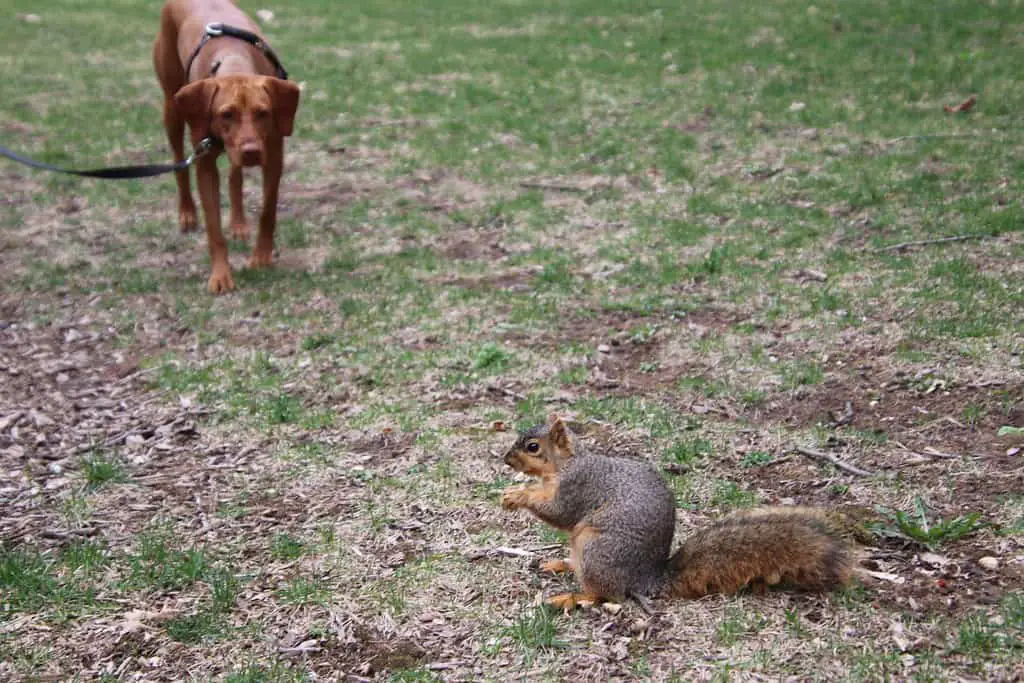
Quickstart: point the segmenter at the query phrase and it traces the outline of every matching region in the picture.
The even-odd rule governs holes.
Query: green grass
[[[511,640],[514,645],[525,652],[533,654],[565,647],[564,643],[558,638],[558,632],[556,612],[545,606],[539,606],[522,613],[515,618],[511,626],[506,629],[505,636]]]
[[[202,549],[195,547],[180,548],[169,530],[156,529],[141,533],[134,553],[126,559],[131,570],[127,578],[127,584],[140,588],[158,590],[170,590],[186,587],[203,577],[210,567],[210,561]]]
[[[110,458],[101,452],[82,458],[82,469],[89,487],[98,488],[108,483],[117,483],[126,481],[127,477],[121,462],[115,459]]]
[[[280,0],[264,30],[303,93],[279,202],[278,267],[256,272],[241,266],[252,246],[230,241],[238,291],[217,299],[204,294],[209,265],[204,236],[178,233],[172,178],[106,183],[45,174],[2,161],[0,330],[10,390],[0,396],[3,546],[0,550],[0,677],[35,679],[68,670],[99,677],[96,652],[76,643],[134,610],[158,614],[100,658],[129,679],[153,675],[142,663],[158,655],[172,678],[202,671],[234,681],[287,681],[355,676],[385,680],[496,679],[521,670],[542,681],[569,678],[601,651],[601,676],[659,680],[732,677],[944,680],[1011,676],[1018,603],[974,604],[989,592],[958,591],[961,621],[924,598],[908,621],[904,597],[936,590],[913,559],[921,548],[939,549],[962,568],[991,553],[1005,566],[1024,517],[1009,491],[1019,430],[1024,190],[1017,118],[1024,106],[1022,8],[1010,3],[852,1],[832,4],[589,0],[543,3]],[[575,587],[575,577],[543,577],[520,558],[472,552],[568,544],[567,533],[498,509],[499,491],[514,479],[500,459],[517,428],[540,423],[553,411],[595,426],[594,445],[663,467],[684,518],[759,503],[854,504],[892,510],[881,531],[897,538],[885,569],[906,579],[816,601],[770,596],[665,606],[665,621],[643,631],[629,602],[622,612],[582,611],[567,618],[529,607],[536,597]],[[168,160],[150,51],[159,11],[153,3],[10,0],[0,58],[6,79],[0,110],[2,144],[52,163],[81,167]],[[791,444],[809,439],[882,476],[859,479],[790,454]],[[391,656],[405,639],[433,642],[439,632],[456,634],[435,661]],[[894,619],[923,647],[905,654],[888,645]],[[246,178],[247,212],[258,216],[258,173]],[[974,93],[979,103],[969,114],[942,111]],[[998,589],[1019,596],[1019,578],[1000,571]],[[278,651],[306,640],[321,650],[287,657]],[[913,462],[927,448],[966,457]],[[966,239],[895,249],[895,244],[953,236]],[[849,400],[851,423],[831,423]]]

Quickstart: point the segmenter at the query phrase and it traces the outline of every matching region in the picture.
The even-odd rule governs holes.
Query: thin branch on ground
[[[586,193],[588,189],[576,186],[562,184],[548,183],[533,181],[520,181],[519,186],[525,189],[537,189],[563,192]]]
[[[973,138],[981,136],[974,134],[924,134],[920,135],[910,135],[893,138],[886,141],[887,144],[893,144],[905,141],[912,140],[950,139]]]
[[[817,460],[829,463],[842,470],[860,476],[873,476],[874,473],[860,468],[837,458],[829,454],[816,450],[798,446],[792,449],[798,453]]]
[[[873,253],[881,253],[894,251],[898,251],[914,247],[965,241],[975,239],[981,239],[987,236],[982,234],[972,234],[970,235],[959,235],[934,239],[910,241],[896,244],[881,248],[869,250]]]

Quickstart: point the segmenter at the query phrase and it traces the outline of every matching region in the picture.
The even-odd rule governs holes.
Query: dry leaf
[[[863,570],[863,573],[874,578],[885,581],[897,584],[901,584],[905,583],[905,578],[895,574],[884,572],[879,572],[868,570]]]
[[[972,96],[960,103],[954,106],[946,105],[944,106],[944,110],[948,113],[965,113],[971,110],[977,102],[976,96]]]

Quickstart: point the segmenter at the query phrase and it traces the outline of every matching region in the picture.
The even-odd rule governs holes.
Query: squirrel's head
[[[555,475],[573,455],[575,451],[572,432],[560,418],[553,416],[549,423],[533,427],[520,434],[517,440],[505,455],[504,460],[512,468],[532,476],[541,477]]]

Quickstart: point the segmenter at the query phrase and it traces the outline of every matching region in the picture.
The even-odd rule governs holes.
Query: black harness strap
[[[151,177],[185,169],[192,165],[196,160],[220,146],[220,141],[212,137],[207,137],[200,141],[195,150],[188,158],[179,163],[114,167],[102,169],[84,170],[65,169],[22,156],[5,147],[0,146],[0,155],[34,168],[80,176],[107,179],[127,179]]]
[[[202,49],[211,39],[219,37],[226,36],[242,40],[261,50],[275,68],[277,77],[283,80],[288,80],[288,75],[277,56],[267,43],[258,34],[218,22],[207,24],[203,37],[188,58],[185,68],[186,81],[189,80],[192,64]],[[214,73],[219,65],[214,67]]]

